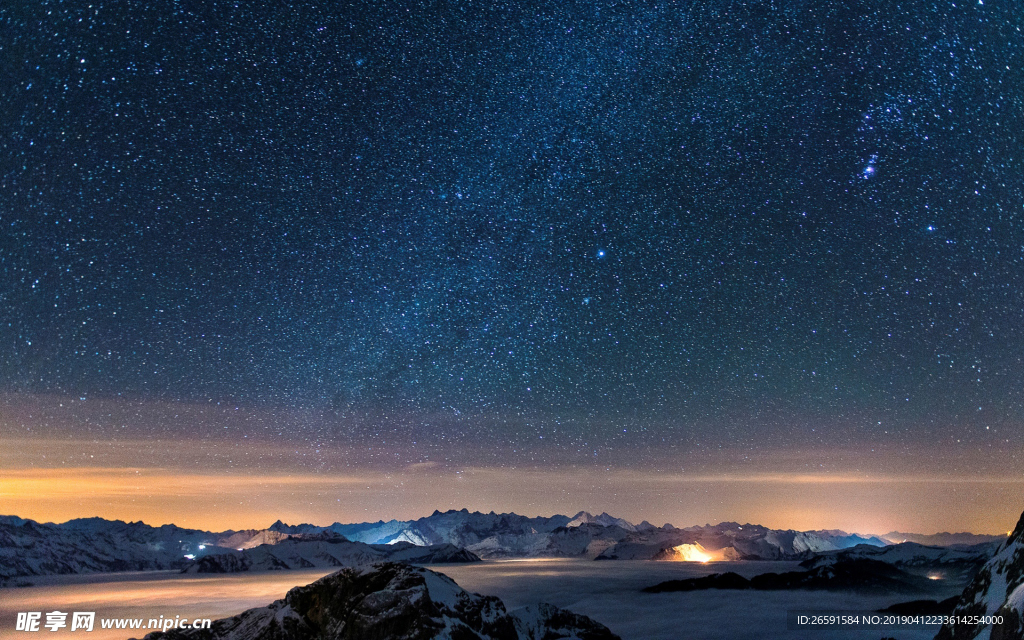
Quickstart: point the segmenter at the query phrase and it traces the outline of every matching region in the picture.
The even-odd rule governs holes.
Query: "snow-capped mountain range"
[[[480,513],[465,510],[440,512],[415,520],[318,526],[309,524],[289,525],[279,521],[264,530],[210,532],[165,525],[160,527],[94,518],[74,520],[61,524],[43,524],[13,516],[0,516],[0,580],[36,575],[174,569],[212,572],[347,565],[357,556],[364,561],[394,560],[412,562],[471,561],[477,557],[488,559],[557,557],[615,560],[686,559],[694,549],[712,559],[800,560],[861,545],[887,547],[886,539],[837,531],[809,531],[777,530],[757,525],[731,523],[678,528],[668,524],[658,527],[644,521],[638,525],[605,513],[595,516],[582,511],[572,516],[528,517],[515,514]]]
[[[184,573],[228,573],[244,571],[260,571],[290,569],[350,567],[385,561],[419,564],[432,564],[470,562],[479,562],[480,558],[470,552],[450,544],[419,546],[406,542],[401,542],[388,545],[369,545],[365,543],[349,541],[345,537],[330,531],[320,533],[291,535],[274,544],[263,544],[258,546],[213,554],[194,559],[184,569]]]
[[[715,525],[695,526],[682,529],[671,527],[653,528],[632,532],[597,555],[596,559],[652,559],[664,555],[662,551],[684,545],[698,545],[706,551],[711,559],[742,559],[785,560],[804,559],[815,553],[849,548],[859,544],[886,546],[885,541],[875,537],[867,537],[840,531],[813,531],[773,530],[764,526],[726,522]]]
[[[387,544],[404,540],[419,545],[449,543],[468,550],[485,559],[536,557],[583,557],[601,559],[652,559],[665,549],[685,544],[698,544],[725,559],[803,559],[816,552],[844,549],[860,544],[887,546],[886,540],[838,531],[809,531],[775,530],[757,525],[742,525],[730,522],[681,529],[668,524],[658,528],[645,521],[637,525],[605,513],[595,516],[582,511],[571,517],[561,515],[533,518],[511,514],[470,512],[465,510],[435,513],[419,520],[350,524],[337,523],[324,528],[307,525],[289,526],[279,522],[269,528],[284,533],[307,533],[329,529],[350,539],[373,544]]]
[[[128,523],[95,518],[70,521],[61,525],[39,523],[14,517],[0,517],[0,580],[48,574],[69,574],[178,569],[193,573],[213,573],[322,567],[329,568],[384,561],[424,563],[471,562],[481,560],[472,553],[449,544],[419,546],[406,543],[375,545],[351,541],[330,530],[301,534],[264,530],[213,532],[185,529],[170,525],[152,527],[140,522]]]
[[[861,559],[880,561],[898,568],[911,574],[927,577],[934,580],[947,580],[956,581],[969,579],[992,557],[1001,542],[990,542],[967,546],[961,545],[950,547],[928,546],[911,542],[903,542],[892,546],[882,547],[867,545],[859,545],[845,550],[822,552],[800,564],[804,567],[810,569]]]
[[[188,562],[188,555],[195,556],[227,550],[217,547],[218,534],[168,525],[153,527],[140,522],[130,523],[95,518],[72,520],[62,524],[40,523],[11,516],[1,516],[0,521],[0,580],[37,575],[180,569]]]

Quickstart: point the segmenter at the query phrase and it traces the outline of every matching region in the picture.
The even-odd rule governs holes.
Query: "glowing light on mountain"
[[[683,562],[699,562],[704,563],[709,562],[712,558],[701,545],[696,544],[684,544],[678,545],[672,548],[671,560]]]

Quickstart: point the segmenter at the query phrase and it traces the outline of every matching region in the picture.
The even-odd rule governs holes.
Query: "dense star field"
[[[20,2],[0,10],[0,436],[69,446],[48,456],[29,447],[7,463],[27,469],[90,466],[82,447],[121,452],[105,466],[148,467],[159,442],[234,443],[236,453],[199,463],[208,472],[228,472],[287,450],[290,471],[323,474],[361,465],[394,472],[428,462],[437,474],[532,465],[553,475],[579,467],[682,474],[727,456],[731,474],[747,460],[758,473],[884,473],[905,464],[944,487],[1020,476],[1024,437],[1024,14],[1010,2],[521,2],[449,1],[416,3],[110,3]]]

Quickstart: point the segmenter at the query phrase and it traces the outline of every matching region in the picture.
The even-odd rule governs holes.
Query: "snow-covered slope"
[[[233,549],[246,549],[255,547],[266,544],[277,544],[291,537],[303,535],[299,533],[283,533],[270,528],[265,530],[250,530],[238,532],[230,536],[224,537],[218,540],[218,546]]]
[[[74,520],[58,525],[6,517],[0,523],[0,579],[38,575],[171,569],[180,568],[188,561],[186,555],[200,556],[226,550],[215,545],[220,534],[180,528],[172,525],[154,527],[138,522],[109,521],[96,518]]]
[[[995,615],[1003,617],[1003,624],[994,626],[986,624],[960,624],[942,627],[935,640],[967,640],[988,635],[993,640],[1024,640],[1024,626],[1021,619],[1024,614],[1024,513],[1015,528],[998,549],[994,556],[980,569],[974,579],[965,589],[954,611],[956,617],[987,616]]]
[[[435,512],[430,516],[413,521],[382,521],[375,523],[344,524],[336,523],[328,528],[354,540],[375,544],[406,541],[421,545],[447,543],[467,549],[485,559],[536,557],[583,557],[605,559],[652,559],[668,549],[683,544],[699,544],[723,558],[778,559],[802,559],[818,552],[839,550],[862,544],[884,546],[889,543],[876,537],[866,537],[839,531],[810,531],[774,530],[755,525],[742,525],[730,522],[679,529],[669,524],[657,528],[645,521],[638,525],[605,513],[598,516],[582,511],[571,517],[560,515],[532,518],[512,514],[480,513],[463,511]],[[270,528],[285,532],[308,532],[311,525],[288,526],[276,524]]]
[[[884,562],[916,575],[925,576],[938,581],[951,581],[965,583],[992,557],[998,547],[998,543],[986,543],[968,546],[958,545],[952,548],[923,545],[911,542],[906,542],[886,547],[878,547],[870,545],[858,545],[849,549],[821,553],[803,562],[802,567],[813,568],[863,558]]]
[[[182,569],[211,572],[347,566],[357,561],[366,562],[386,560],[431,563],[479,561],[478,557],[448,543],[419,547],[406,543],[374,547],[361,543],[351,543],[332,531],[309,524],[294,528],[307,533],[281,531],[281,523],[276,529],[215,532],[184,529],[171,525],[153,527],[140,522],[129,523],[95,518],[73,520],[62,524],[40,523],[11,516],[1,516],[0,521],[0,581],[39,575]]]
[[[345,569],[306,586],[293,589],[282,599],[262,608],[251,609],[233,617],[215,621],[210,630],[175,630],[147,635],[145,640],[182,640],[187,638],[209,640],[301,640],[319,638],[362,638],[380,640],[434,639],[439,640],[618,640],[606,627],[584,616],[543,604],[509,612],[498,598],[468,593],[446,576],[421,568],[391,563]]]
[[[400,541],[407,541],[416,544],[434,544],[449,543],[466,549],[484,543],[485,548],[494,544],[484,542],[489,538],[503,536],[526,536],[549,533],[567,524],[572,518],[560,515],[531,518],[511,513],[502,514],[473,512],[464,509],[460,511],[435,512],[430,516],[412,521],[394,521],[373,523],[347,524],[336,523],[328,528],[353,540],[374,544],[385,544]]]
[[[597,559],[668,559],[674,557],[670,549],[684,545],[698,544],[716,559],[736,559],[789,560],[806,558],[816,553],[839,550],[859,544],[886,545],[883,541],[838,531],[816,531],[802,532],[790,530],[775,530],[756,525],[727,522],[721,524],[690,527],[683,529],[665,527],[637,530],[599,555]]]
[[[1005,539],[1005,535],[994,535],[976,534],[964,532],[952,533],[945,532],[933,534],[918,534],[893,531],[879,536],[878,537],[892,544],[896,544],[904,542],[914,542],[922,545],[948,547],[959,546],[972,546],[991,542],[1002,543]]]
[[[637,531],[638,527],[623,519],[614,517],[603,511],[599,516],[594,516],[585,511],[581,511],[574,516],[570,522],[564,525],[568,527],[577,527],[584,524],[598,524],[606,527],[611,526],[616,526],[626,531],[633,532]]]
[[[987,543],[965,547],[950,548],[935,546],[928,546],[911,542],[906,542],[884,547],[862,544],[845,550],[825,552],[804,563],[805,566],[814,567],[854,558],[865,557],[893,564],[908,566],[916,566],[940,564],[950,564],[962,562],[976,562],[982,564],[992,557],[1000,544]]]
[[[184,573],[224,573],[312,568],[350,567],[385,561],[425,564],[433,564],[457,562],[478,562],[480,558],[471,553],[449,544],[426,546],[417,546],[407,543],[398,543],[390,545],[369,545],[365,543],[350,541],[331,531],[314,534],[293,534],[276,544],[266,544],[238,551],[233,551],[197,558],[185,567]]]

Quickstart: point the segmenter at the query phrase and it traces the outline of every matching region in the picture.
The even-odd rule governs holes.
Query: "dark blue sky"
[[[499,456],[526,449],[552,462],[605,450],[638,463],[653,450],[866,443],[963,443],[1004,452],[1019,449],[1024,405],[1024,165],[1024,13],[1005,2],[825,2],[595,3],[558,1],[299,4],[214,2],[116,3],[16,2],[0,12],[0,391],[13,395],[231,405],[301,412],[287,421],[210,419],[125,421],[103,412],[63,425],[101,439],[121,431],[207,437],[224,430],[271,440],[349,443],[426,442],[450,459],[469,441],[491,443]]]

